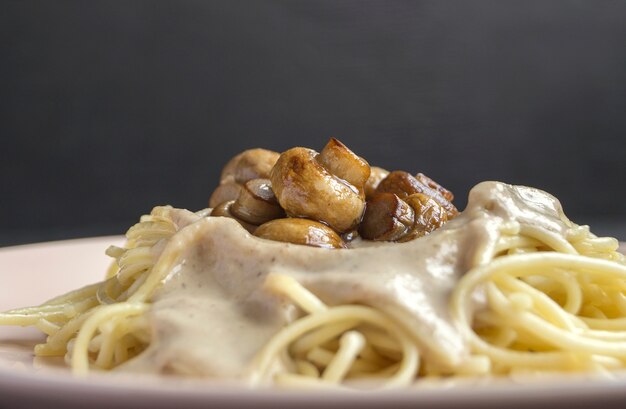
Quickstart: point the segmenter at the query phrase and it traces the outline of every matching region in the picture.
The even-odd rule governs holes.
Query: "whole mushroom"
[[[282,153],[271,172],[272,187],[278,201],[288,216],[307,218],[323,222],[338,232],[342,233],[354,230],[361,221],[365,208],[364,184],[369,177],[370,169],[366,161],[356,155],[341,143],[333,138],[319,155],[315,150],[299,147],[290,149]]]
[[[266,149],[257,148],[247,150],[237,155],[228,161],[221,172],[220,183],[218,187],[213,192],[209,200],[209,207],[214,207],[224,202],[237,199],[244,183],[250,180],[260,178],[269,178],[270,173],[279,156],[279,153]]]

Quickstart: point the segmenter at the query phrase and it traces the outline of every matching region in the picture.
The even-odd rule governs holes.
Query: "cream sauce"
[[[355,303],[370,305],[391,314],[408,330],[420,347],[424,360],[432,366],[449,367],[459,364],[468,354],[468,346],[451,321],[448,306],[450,295],[461,275],[485,261],[485,254],[491,254],[500,235],[500,227],[510,220],[563,233],[569,224],[557,199],[540,190],[494,182],[484,182],[471,189],[467,207],[461,215],[430,235],[405,243],[354,243],[353,248],[345,250],[329,250],[260,239],[252,236],[231,219],[216,217],[201,217],[185,210],[173,209],[172,216],[180,230],[170,241],[182,242],[184,250],[154,297],[150,317],[153,328],[153,340],[145,352],[121,367],[121,370],[172,373],[235,379],[244,376],[253,358],[276,332],[293,319],[296,309],[289,303],[264,291],[261,286],[269,273],[285,274],[293,277],[327,303],[332,305]]]

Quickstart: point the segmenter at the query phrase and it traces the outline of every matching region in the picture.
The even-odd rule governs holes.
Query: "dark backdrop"
[[[331,134],[373,163],[387,168],[425,172],[453,190],[462,209],[468,189],[479,180],[492,179],[541,187],[560,197],[569,216],[580,223],[597,223],[600,230],[626,238],[626,194],[624,190],[626,135],[626,1],[441,1],[156,1],[61,1],[3,0],[0,4],[0,244],[119,233],[157,203],[197,209],[205,207],[224,161],[241,150],[259,146],[281,151],[298,144],[320,149]]]

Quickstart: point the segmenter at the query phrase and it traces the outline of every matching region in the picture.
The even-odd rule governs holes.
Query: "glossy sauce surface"
[[[266,292],[262,286],[268,273],[286,274],[293,277],[329,305],[358,303],[373,306],[388,313],[410,333],[420,347],[422,359],[430,365],[445,368],[459,364],[469,353],[468,346],[451,321],[448,306],[450,294],[460,277],[470,269],[484,262],[485,255],[490,255],[500,236],[500,228],[505,222],[514,220],[525,226],[537,226],[562,234],[569,225],[556,198],[536,189],[493,182],[483,182],[472,189],[466,209],[461,215],[429,235],[406,243],[352,242],[350,249],[329,250],[266,240],[252,236],[232,219],[217,217],[204,218],[185,210],[173,209],[172,216],[180,230],[166,245],[177,245],[182,249],[173,268],[154,297],[150,317],[153,328],[153,339],[147,351],[119,368],[126,371],[157,372],[235,379],[245,377],[253,358],[276,332],[297,317],[297,309],[287,301]]]

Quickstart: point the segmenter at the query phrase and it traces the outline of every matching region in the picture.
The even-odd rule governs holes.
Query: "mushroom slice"
[[[454,197],[453,193],[442,186],[429,177],[422,173],[417,173],[415,176],[418,180],[432,189],[437,191],[447,200],[451,202],[453,201]]]
[[[378,185],[376,191],[378,193],[382,193],[384,192],[396,194],[401,199],[403,199],[414,193],[421,193],[426,186],[408,172],[402,171],[393,171],[386,176]]]
[[[394,241],[399,239],[408,233],[414,222],[414,211],[410,206],[396,195],[392,193],[378,193],[368,200],[365,213],[362,223],[360,223],[359,232],[363,238],[371,240],[384,241]]]
[[[232,205],[230,209],[231,213],[236,217],[248,223],[259,225],[274,219],[280,218],[285,216],[284,210],[280,207],[271,187],[271,181],[268,179],[259,179],[250,180],[244,184],[237,199]]]
[[[447,211],[431,197],[425,194],[420,193],[416,193],[404,199],[407,204],[415,211],[415,219],[411,233],[402,239],[402,241],[407,241],[417,237],[421,237],[443,226],[448,220]]]
[[[331,173],[356,187],[362,191],[370,175],[370,167],[368,163],[349,149],[341,142],[332,137],[317,157],[318,162]]]
[[[365,184],[364,188],[366,196],[368,199],[375,194],[376,189],[382,180],[386,178],[389,174],[389,171],[379,167],[373,166],[371,169],[370,175],[368,179]]]
[[[244,228],[250,233],[254,233],[257,228],[258,227],[254,225],[241,220],[234,216],[231,211],[231,208],[234,202],[235,201],[228,201],[221,203],[212,209],[210,216],[215,217],[226,217],[231,218],[237,221]]]
[[[449,219],[453,218],[459,213],[455,206],[436,190],[431,188],[407,172],[401,171],[392,171],[386,178],[381,181],[375,192],[386,192],[393,193],[404,200],[409,196],[416,193],[422,193],[430,197],[446,210]]]
[[[459,213],[458,209],[454,205],[454,204],[441,195],[438,191],[432,189],[428,191],[423,192],[428,196],[429,196],[446,211],[447,215],[447,219],[450,220],[457,216]]]
[[[338,232],[343,233],[354,229],[361,220],[365,207],[364,195],[359,190],[344,179],[332,174],[316,160],[317,152],[308,148],[296,147],[282,153],[273,169],[270,177],[273,190],[279,203],[289,216],[308,218],[323,222]]]
[[[345,244],[339,235],[329,227],[321,223],[309,219],[293,218],[284,218],[270,221],[258,227],[254,235],[261,238],[278,241],[331,249],[342,248],[346,248]]]
[[[235,182],[226,182],[218,186],[211,195],[209,202],[209,207],[215,207],[221,203],[237,199],[242,189],[241,185]]]

